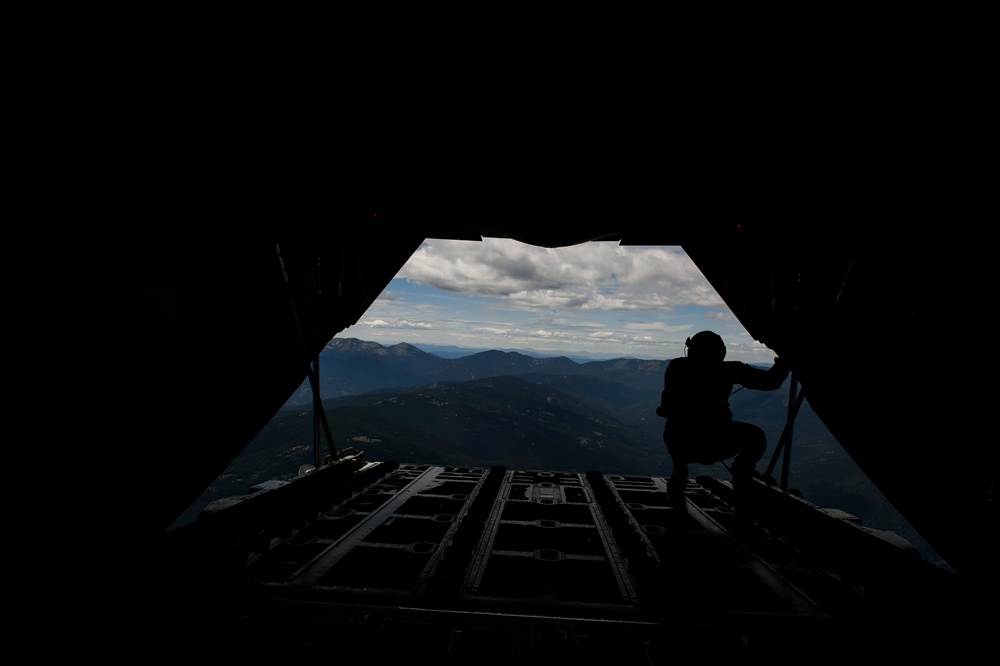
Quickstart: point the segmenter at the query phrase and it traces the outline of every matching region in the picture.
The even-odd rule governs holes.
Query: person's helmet
[[[686,339],[687,355],[692,358],[708,360],[723,360],[726,355],[726,348],[721,336],[711,331],[702,331]]]

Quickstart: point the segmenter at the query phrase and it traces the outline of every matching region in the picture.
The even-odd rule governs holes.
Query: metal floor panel
[[[195,564],[177,582],[200,581],[171,622],[180,622],[178,632],[197,630],[215,637],[239,635],[276,642],[283,649],[334,646],[344,655],[393,659],[422,650],[433,652],[442,663],[463,663],[475,656],[483,663],[542,663],[556,652],[566,658],[577,650],[591,659],[565,663],[667,663],[679,654],[698,654],[701,650],[846,653],[874,644],[896,644],[895,635],[882,636],[891,622],[895,631],[918,632],[926,576],[913,552],[868,534],[848,516],[835,516],[758,482],[751,507],[736,509],[731,484],[708,478],[689,479],[684,505],[673,505],[662,477],[388,463],[367,463],[347,474],[296,481],[251,497],[238,521],[225,510],[206,518],[185,548],[174,551],[168,566],[180,570],[178,552]],[[310,492],[293,492],[298,482]]]
[[[708,588],[713,607],[739,612],[821,613],[814,601],[746,545],[767,544],[767,534],[759,529],[736,539],[732,523],[736,511],[715,493],[691,480],[685,510],[670,505],[664,478],[618,476],[587,473],[401,465],[349,499],[321,514],[288,538],[273,544],[244,571],[244,581],[288,592],[332,599],[360,597],[435,607],[451,604],[461,608],[502,607],[560,609],[607,617],[629,616],[677,603],[697,605],[688,595],[702,596]]]

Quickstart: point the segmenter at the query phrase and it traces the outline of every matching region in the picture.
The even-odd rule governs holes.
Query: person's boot
[[[752,465],[736,459],[730,469],[732,476],[732,484],[734,492],[734,503],[737,511],[748,509],[751,503],[751,495],[753,491],[754,477],[755,471]]]

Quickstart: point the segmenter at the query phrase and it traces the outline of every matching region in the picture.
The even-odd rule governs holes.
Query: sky
[[[486,238],[480,241],[426,240],[357,323],[337,335],[390,345],[400,343],[539,352],[544,354],[601,358],[629,357],[661,360],[683,355],[684,339],[704,329],[719,333],[727,345],[727,359],[770,365],[776,354],[752,338],[680,247],[622,247],[616,242],[591,242],[560,248],[543,248],[508,239]]]

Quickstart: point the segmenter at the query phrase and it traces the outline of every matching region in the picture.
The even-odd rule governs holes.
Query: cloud
[[[416,284],[457,293],[501,298],[520,307],[539,309],[646,310],[668,311],[680,306],[720,307],[724,304],[687,255],[678,248],[623,247],[614,242],[594,242],[561,248],[542,248],[507,239],[488,239],[481,242],[437,240],[423,243],[397,276]]]
[[[623,247],[613,242],[590,242],[568,247],[542,248],[507,239],[488,238],[482,241],[427,240],[393,278],[391,291],[383,292],[358,324],[367,327],[369,339],[386,343],[409,342],[475,348],[517,348],[563,354],[581,352],[668,359],[683,353],[683,340],[700,330],[712,329],[724,337],[733,359],[770,363],[774,354],[752,339],[684,251],[676,247]]]
[[[430,330],[434,328],[433,324],[418,322],[412,322],[405,320],[401,320],[394,324],[392,324],[381,319],[376,319],[366,323],[369,327],[374,328],[410,329],[415,329]]]
[[[508,329],[487,327],[480,327],[475,329],[476,333],[500,338],[526,340],[546,341],[549,340],[570,339],[571,336],[565,332],[555,330],[543,329],[535,329],[513,328]]]
[[[413,329],[420,329],[429,330],[435,328],[432,324],[420,322],[412,322],[403,320],[398,323],[398,328]]]

